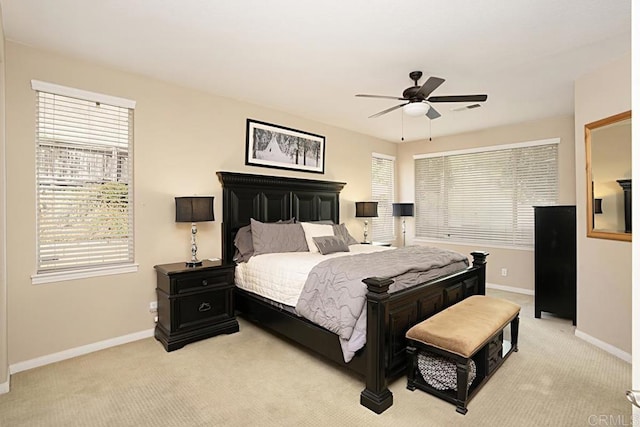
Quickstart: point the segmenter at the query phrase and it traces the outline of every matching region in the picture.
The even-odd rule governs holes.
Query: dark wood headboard
[[[335,223],[339,223],[339,194],[346,183],[338,182],[226,172],[218,171],[217,174],[223,188],[222,249],[222,257],[225,262],[231,262],[235,253],[234,242],[235,234],[240,227],[250,224],[250,218],[263,222],[273,222],[294,217],[298,221],[331,220]]]

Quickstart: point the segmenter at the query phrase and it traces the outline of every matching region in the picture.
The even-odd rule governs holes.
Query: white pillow
[[[301,222],[302,228],[303,228],[306,240],[310,253],[318,253],[319,251],[313,239],[315,237],[334,236],[333,225],[327,224],[319,224],[315,223]]]

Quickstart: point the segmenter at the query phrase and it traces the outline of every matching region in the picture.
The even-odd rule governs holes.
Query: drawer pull
[[[202,286],[206,286],[208,285],[208,281],[205,279],[203,279],[202,282]]]
[[[207,302],[202,302],[198,308],[199,312],[205,312],[210,310],[211,308],[211,304]]]

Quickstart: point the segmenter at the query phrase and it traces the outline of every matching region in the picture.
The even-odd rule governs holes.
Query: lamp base
[[[203,265],[202,261],[197,259],[197,249],[196,238],[197,230],[196,223],[194,222],[192,223],[191,238],[191,261],[186,262],[186,266],[190,268],[202,266]]]

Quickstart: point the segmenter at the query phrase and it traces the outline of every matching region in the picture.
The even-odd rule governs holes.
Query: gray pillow
[[[345,224],[343,223],[341,224],[334,224],[333,227],[334,235],[337,236],[342,237],[343,239],[346,243],[348,245],[358,244],[358,242],[348,231]]]
[[[234,241],[236,249],[234,257],[234,261],[239,262],[247,262],[254,254],[254,249],[251,230],[251,224],[238,229]],[[295,222],[295,218],[284,220],[280,220],[275,224],[292,224]]]
[[[303,228],[300,224],[284,224],[264,223],[251,219],[251,229],[254,251],[254,255],[270,253],[293,252],[305,252],[309,250],[307,245]]]
[[[323,255],[338,252],[350,252],[348,246],[342,237],[336,236],[321,236],[319,237],[313,237],[313,241],[316,245],[319,251]]]
[[[236,248],[236,252],[234,258],[235,262],[246,262],[253,256],[254,252],[251,230],[251,226],[247,225],[238,229],[234,240],[234,244]]]

